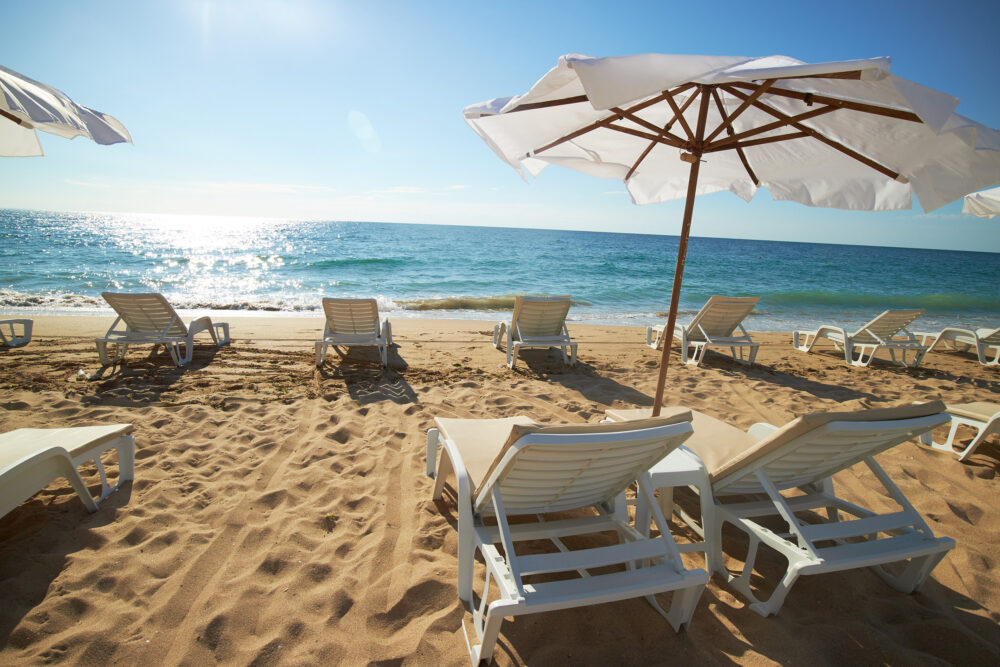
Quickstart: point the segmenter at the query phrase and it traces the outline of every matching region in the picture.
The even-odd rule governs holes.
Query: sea
[[[0,209],[0,313],[10,315],[111,313],[101,297],[103,291],[162,291],[180,311],[244,311],[248,314],[318,316],[323,296],[377,297],[380,310],[393,317],[495,320],[512,309],[515,294],[572,295],[569,322],[641,326],[665,321],[678,245],[677,236],[469,226],[96,213],[64,213]],[[760,303],[744,323],[750,331],[787,331],[829,323],[855,328],[889,308],[923,308],[927,311],[910,329],[932,331],[948,325],[1000,327],[1000,253],[692,237],[690,241],[679,307],[680,321],[694,314],[711,295],[760,296]]]

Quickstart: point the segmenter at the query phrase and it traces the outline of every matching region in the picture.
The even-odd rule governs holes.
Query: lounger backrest
[[[815,413],[798,418],[721,465],[708,463],[711,482],[716,494],[750,494],[766,492],[756,474],[761,471],[779,490],[797,487],[822,480],[859,462],[949,421],[942,401],[865,411]]]
[[[912,309],[908,310],[886,310],[857,331],[852,337],[855,342],[868,343],[878,342],[867,332],[871,332],[883,340],[887,340],[891,338],[919,317],[926,311],[922,309]]]
[[[522,336],[531,337],[548,337],[561,335],[567,313],[571,304],[570,296],[566,295],[551,297],[527,296],[516,296],[512,321],[512,327],[516,326]]]
[[[174,309],[161,293],[117,293],[105,292],[101,294],[131,331],[146,333],[164,333],[169,336],[187,336],[187,328]]]
[[[506,514],[536,514],[580,508],[611,500],[653,465],[686,440],[692,433],[689,413],[676,416],[617,423],[574,426],[515,426],[508,441],[472,498],[478,513],[493,514],[492,489],[498,489]]]
[[[377,302],[374,298],[355,299],[341,298],[324,298],[322,302],[327,322],[328,332],[335,334],[377,336],[379,329],[379,318]]]
[[[699,340],[705,337],[701,334],[703,329],[711,337],[725,338],[730,336],[743,320],[754,308],[761,297],[734,297],[712,296],[697,314],[687,327],[688,339]]]

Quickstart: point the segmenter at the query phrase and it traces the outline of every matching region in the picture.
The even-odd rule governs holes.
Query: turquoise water
[[[180,309],[235,310],[306,313],[318,310],[321,296],[377,296],[381,309],[396,316],[492,319],[511,307],[515,293],[570,294],[575,302],[569,318],[580,322],[643,325],[660,321],[667,310],[678,239],[671,236],[456,226],[69,213],[0,210],[0,311],[10,314],[106,311],[101,291],[161,291]],[[761,302],[746,324],[753,331],[785,331],[822,322],[860,324],[887,308],[924,307],[928,313],[913,326],[917,330],[958,323],[969,326],[1000,326],[1000,254],[709,238],[691,238],[679,311],[691,315],[713,294],[762,296]]]

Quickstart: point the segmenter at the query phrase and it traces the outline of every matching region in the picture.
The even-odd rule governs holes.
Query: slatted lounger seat
[[[797,330],[793,332],[793,344],[796,349],[808,353],[818,340],[824,338],[831,340],[838,350],[843,350],[847,364],[855,366],[868,366],[874,358],[879,349],[887,349],[890,353],[892,362],[898,365],[918,367],[928,349],[916,336],[905,328],[925,312],[922,308],[911,310],[889,310],[885,311],[853,333],[848,335],[843,328],[832,325],[821,326],[816,331],[808,332]],[[908,352],[914,353],[912,362],[906,362]],[[900,352],[901,356],[900,360],[896,360],[896,352]]]
[[[0,434],[0,517],[6,514],[59,477],[66,478],[88,510],[92,512],[97,511],[99,503],[123,482],[134,479],[134,441],[130,433],[134,430],[131,424],[46,429],[24,428]],[[78,465],[90,460],[96,461],[103,489],[98,499],[93,498],[77,470]],[[118,482],[114,487],[109,486],[100,455],[113,447],[117,452],[119,469]]]
[[[913,334],[922,340],[922,344],[929,345],[928,351],[932,351],[940,346],[948,349],[965,352],[975,349],[979,362],[986,366],[1000,366],[1000,327],[995,329],[981,328],[975,330],[953,327],[949,327],[936,334],[924,332],[917,332]]]
[[[678,630],[689,623],[708,576],[703,569],[686,569],[662,512],[652,512],[661,535],[647,538],[614,511],[615,499],[634,481],[638,481],[638,493],[652,501],[647,469],[691,436],[690,413],[683,412],[669,417],[617,424],[541,426],[524,417],[501,419],[436,419],[427,436],[427,474],[435,478],[433,498],[441,499],[444,482],[454,470],[458,507],[458,594],[471,610],[477,637],[468,642],[472,664],[490,660],[504,617],[589,605],[643,596]],[[564,538],[608,531],[618,535],[619,544],[569,550]],[[475,551],[481,552],[486,564],[485,583],[478,607],[473,601],[472,586]],[[554,553],[517,555],[515,542],[549,540],[559,549]],[[670,611],[663,611],[652,595],[673,590]],[[591,511],[568,519],[541,515],[586,508]],[[532,515],[535,521],[508,523],[509,516]],[[617,565],[615,571],[596,574],[587,570]],[[495,583],[499,591],[490,602],[491,583]],[[437,466],[439,444],[442,456]]]
[[[328,347],[372,346],[378,348],[382,365],[388,367],[388,349],[393,345],[390,321],[386,319],[380,320],[377,303],[374,298],[355,299],[347,298],[323,298],[322,303],[326,320],[322,340],[315,342],[316,366],[321,366],[325,358]]]
[[[565,363],[572,365],[576,362],[577,345],[570,337],[565,321],[571,303],[570,296],[543,297],[539,296],[516,296],[511,322],[501,321],[494,326],[493,345],[499,350],[501,342],[505,342],[507,366],[513,368],[520,350],[528,348],[555,348],[559,350]]]
[[[725,576],[731,586],[751,600],[750,608],[764,616],[777,613],[794,582],[800,576],[869,566],[897,591],[912,592],[919,589],[936,565],[955,544],[951,538],[936,538],[928,525],[876,461],[873,456],[947,422],[944,403],[939,402],[851,412],[827,412],[804,415],[781,427],[758,423],[745,432],[704,414],[693,413],[694,435],[684,444],[706,464],[712,496],[707,516],[702,516],[702,527],[691,521],[689,526],[705,538],[711,570]],[[860,462],[865,463],[898,508],[882,514],[837,497],[832,476]],[[768,599],[762,602],[750,584],[760,543],[775,549],[788,560],[787,569]],[[726,522],[746,533],[750,541],[743,571],[732,576],[723,564],[722,529]],[[899,574],[889,573],[884,564],[906,562]],[[774,517],[784,527],[776,532],[763,519]]]
[[[164,346],[177,366],[183,366],[193,359],[194,335],[207,330],[216,346],[229,345],[229,323],[213,323],[209,316],[198,317],[187,326],[163,295],[158,293],[119,293],[103,292],[102,296],[116,312],[118,316],[104,337],[94,339],[102,366],[117,363],[123,359],[129,346],[137,344],[151,344]],[[109,357],[107,350],[108,343],[114,343],[117,348],[115,357]],[[117,329],[119,323],[124,323],[125,329]]]
[[[754,363],[760,344],[753,341],[744,327],[742,322],[759,301],[760,297],[734,297],[712,296],[690,322],[684,327],[675,327],[673,337],[680,340],[682,359],[685,364],[700,365],[706,351],[711,347],[728,348],[734,360],[747,364]],[[658,350],[663,344],[665,325],[655,325],[646,329],[647,346]],[[733,335],[737,328],[741,331],[741,335]]]
[[[21,318],[0,320],[0,347],[7,347],[12,348],[27,345],[31,339],[33,324],[33,320]]]

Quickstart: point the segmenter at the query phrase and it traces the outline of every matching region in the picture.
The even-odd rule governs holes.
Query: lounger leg
[[[517,359],[520,348],[520,345],[514,342],[510,334],[510,330],[508,330],[508,336],[506,349],[507,359],[507,366],[512,369],[513,369],[516,364]]]
[[[327,349],[327,344],[320,342],[315,343],[315,365],[318,367],[322,366],[324,360],[326,355]]]
[[[493,345],[499,350],[501,342],[504,338],[506,331],[508,325],[504,322],[500,322],[494,326],[493,339]]]
[[[134,479],[135,442],[133,436],[123,436],[114,445],[117,453],[119,469],[118,486],[124,481],[130,481]]]
[[[177,357],[181,359],[181,363],[177,365],[185,365],[192,361],[194,346],[193,335],[189,335],[183,346],[184,355],[181,354],[182,348],[180,343],[176,343],[176,351]]]
[[[478,647],[478,653],[475,662],[490,661],[492,657],[496,642],[499,636],[500,628],[504,619],[503,611],[503,607],[507,606],[500,601],[499,605],[497,603],[491,604],[487,612],[483,625],[481,643]],[[495,609],[495,605],[502,607],[499,609]]]
[[[471,498],[465,498],[466,505],[460,502],[459,515],[458,558],[458,597],[462,600],[468,602],[472,600],[472,586],[476,546],[473,534],[474,528],[472,516]],[[461,493],[461,487],[458,492],[460,496],[467,495]]]
[[[930,574],[947,553],[947,549],[943,549],[937,552],[911,559],[899,575],[890,574],[881,564],[870,568],[890,586],[894,589],[907,594],[915,592],[921,588]]]
[[[954,442],[959,426],[965,424],[970,425],[977,429],[976,438],[973,439],[973,443],[978,444],[977,441],[981,433],[981,429],[976,426],[957,419],[953,417],[951,423],[948,435],[944,443],[937,443],[933,441],[932,431],[927,431],[919,436],[922,444],[927,445],[935,449],[949,453],[954,454]],[[960,456],[966,456],[969,449],[967,446],[965,453],[964,451]]]
[[[439,435],[439,429],[432,428],[427,430],[426,439],[426,452],[425,456],[426,466],[426,475],[434,479],[435,473]]]
[[[751,595],[748,596],[755,600],[749,608],[764,617],[778,613],[788,593],[799,576],[799,567],[794,564],[790,564],[780,583],[776,587],[766,602],[761,602]]]
[[[707,348],[706,343],[692,343],[690,342],[687,344],[694,348],[694,353],[689,358],[685,349],[685,357],[684,362],[696,366],[700,366]]]
[[[63,459],[60,463],[70,468],[59,475],[65,477],[70,483],[76,493],[87,509],[91,513],[98,511],[98,506],[74,466],[70,463],[68,459]]]
[[[655,350],[659,349],[660,336],[659,334],[655,335],[655,341],[654,338],[654,328],[651,326],[647,326],[646,331],[646,345],[651,348]]]
[[[793,347],[799,351],[810,352],[817,339],[816,332],[811,332],[793,331]]]
[[[848,363],[853,366],[868,367],[873,360],[879,348],[878,345],[861,344],[857,345],[848,342],[844,344],[845,357]],[[854,351],[856,347],[859,351],[856,361],[854,358]],[[870,350],[866,361],[865,357],[866,350]]]
[[[100,362],[102,366],[108,366],[112,363],[107,353],[107,340],[95,339],[96,346]]]
[[[977,355],[980,363],[987,366],[1000,365],[1000,346],[995,346],[996,354],[991,361],[987,355],[987,348],[991,346],[979,344],[981,345],[977,345]]]
[[[669,612],[665,615],[668,621],[676,632],[689,627],[693,616],[705,586],[702,584],[698,584],[674,591]]]
[[[211,331],[217,346],[224,346],[230,344],[230,338],[229,323],[214,323]]]

